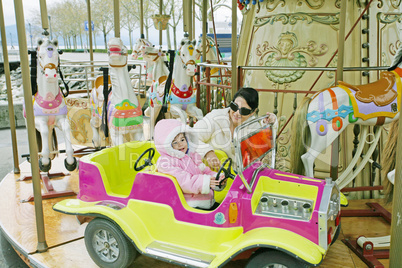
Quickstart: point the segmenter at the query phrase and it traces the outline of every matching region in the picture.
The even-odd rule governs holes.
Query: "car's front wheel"
[[[261,251],[257,251],[251,258],[249,262],[247,263],[246,268],[293,268],[297,267],[304,268],[310,267],[305,264],[292,257],[289,255],[279,251],[271,250],[263,250]]]
[[[93,261],[100,267],[128,267],[134,260],[137,254],[137,252],[133,246],[115,224],[108,220],[97,218],[88,223],[85,232],[85,244],[88,252]]]

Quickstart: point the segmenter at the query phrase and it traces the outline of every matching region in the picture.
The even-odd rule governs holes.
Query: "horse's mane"
[[[382,168],[381,173],[383,179],[382,183],[384,187],[385,191],[386,197],[387,202],[391,202],[393,197],[393,191],[394,187],[390,181],[389,181],[387,176],[389,172],[395,169],[396,159],[397,143],[399,127],[399,120],[396,120],[391,123],[388,138],[385,144],[382,152],[381,165]]]
[[[390,71],[394,70],[402,61],[402,45],[400,45],[398,49],[392,62],[391,67],[390,67],[386,70]]]

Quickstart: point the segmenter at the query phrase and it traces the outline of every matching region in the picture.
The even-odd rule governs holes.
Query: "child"
[[[184,196],[189,206],[204,209],[211,209],[215,203],[213,189],[219,186],[220,181],[224,179],[223,173],[217,182],[215,172],[211,171],[202,161],[201,156],[195,152],[196,145],[191,128],[175,119],[165,119],[158,122],[155,127],[154,138],[156,148],[161,155],[157,162],[158,171],[164,173],[174,176],[177,180],[184,194]]]

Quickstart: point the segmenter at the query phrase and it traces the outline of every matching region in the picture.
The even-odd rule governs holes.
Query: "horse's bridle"
[[[46,69],[55,69],[56,73],[58,69],[58,65],[57,67],[56,65],[52,63],[48,63],[44,66],[43,67],[41,63],[39,60],[39,64],[42,69],[43,73]]]
[[[156,56],[152,61],[156,62],[160,56],[164,56],[166,55],[162,52],[155,52],[153,53],[145,53],[148,55],[152,56]]]
[[[183,64],[183,66],[184,70],[187,66],[188,65],[196,65],[195,61],[194,60],[190,60],[185,63],[181,57],[180,58]]]
[[[40,58],[39,57],[38,63],[41,68],[41,73],[44,74],[47,68],[51,70],[54,69],[57,75],[58,72],[60,77],[64,85],[65,89],[60,91],[61,92],[65,98],[66,97],[69,95],[69,87],[67,83],[65,81],[62,73],[60,68],[60,58],[58,58],[58,63],[57,67],[54,63],[48,63],[44,66],[42,66]],[[59,53],[57,50],[56,53]]]
[[[208,45],[206,51],[207,54],[211,48],[215,46],[215,44],[210,42],[210,41],[207,40]],[[197,53],[201,53],[203,52],[197,49],[196,50]]]

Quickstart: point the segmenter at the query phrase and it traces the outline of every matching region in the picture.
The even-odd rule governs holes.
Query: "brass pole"
[[[89,43],[90,61],[92,66],[94,59],[93,53],[93,49],[92,30],[92,26],[91,11],[90,0],[87,0],[87,7],[88,23],[88,27]],[[94,75],[94,69],[95,68],[91,67],[91,77],[95,76]],[[92,81],[92,89],[94,86],[94,81]]]
[[[184,1],[182,2],[183,10],[183,32],[187,32],[187,34],[190,30],[189,28],[188,17],[188,13],[189,3],[188,1]]]
[[[212,0],[210,0],[211,9],[211,13],[213,29],[214,39],[216,47],[217,53],[217,60],[219,65],[221,64],[220,57],[220,52],[219,54],[218,49],[219,49],[218,44],[216,31],[215,22],[214,9]],[[218,68],[219,70],[219,75],[221,80],[221,84],[223,84],[223,77],[222,72],[220,68]]]
[[[195,0],[192,0],[192,5],[193,3],[192,10],[192,36],[191,34],[192,38],[190,40],[194,39],[195,37],[196,39],[195,32]],[[202,1],[205,2],[207,1]]]
[[[232,95],[230,96],[234,96],[235,92],[237,92],[238,83],[237,78],[237,0],[232,0],[232,26],[231,55],[231,64],[232,66],[231,71]]]
[[[145,38],[144,33],[144,23],[143,8],[143,0],[140,0],[140,35],[141,33],[140,38]]]
[[[207,28],[207,19],[208,3],[207,1],[203,1],[202,4],[202,58],[205,63],[206,59],[206,46]]]
[[[402,116],[399,116],[399,133],[397,141],[396,162],[395,166],[396,170],[393,193],[393,201],[391,227],[391,236],[390,253],[390,257],[389,268],[399,268],[402,262],[402,256],[401,252],[402,248],[402,179],[401,162],[397,162],[402,160],[402,121]]]
[[[22,0],[14,0],[15,14],[17,27],[21,69],[24,93],[24,100],[26,113],[26,117],[28,136],[30,155],[32,177],[34,198],[34,202],[38,241],[37,250],[39,252],[47,251],[48,247],[45,238],[44,218],[43,213],[40,177],[38,154],[38,150],[36,140],[33,110],[31,85],[30,80],[30,75],[27,48],[25,24],[22,2]],[[42,5],[45,1],[41,1],[41,10],[43,10]]]
[[[161,21],[157,22],[159,23],[159,44],[161,48],[162,46],[162,23]],[[162,12],[163,6],[162,8],[163,2],[163,0],[160,0],[159,3],[159,13],[162,18],[162,14],[163,10]]]
[[[338,56],[336,77],[336,83],[343,80],[343,73],[344,53],[345,35],[346,19],[347,1],[343,0],[341,3],[340,18],[339,32],[338,41]],[[339,137],[337,137],[332,144],[331,149],[331,160],[330,177],[335,181],[338,177],[339,153]]]
[[[49,30],[49,24],[47,12],[46,0],[40,0],[40,7],[41,17],[42,27],[46,33],[48,28]],[[25,29],[25,26],[24,27]]]
[[[119,0],[114,0],[114,23],[115,37],[120,38],[120,21],[119,4]]]
[[[192,0],[188,0],[189,3],[187,13],[188,11],[187,19],[188,17],[188,28],[189,40],[191,40],[195,37],[193,37],[193,33],[192,16],[193,16],[192,9],[193,7]]]
[[[3,50],[4,62],[4,72],[6,79],[6,83],[8,103],[9,122],[10,126],[11,135],[13,152],[14,170],[14,174],[20,174],[18,155],[18,151],[16,133],[16,127],[14,110],[13,105],[12,90],[10,76],[10,70],[8,54],[7,45],[5,26],[4,17],[4,13],[3,9],[2,0],[0,0],[0,19],[1,37]]]

